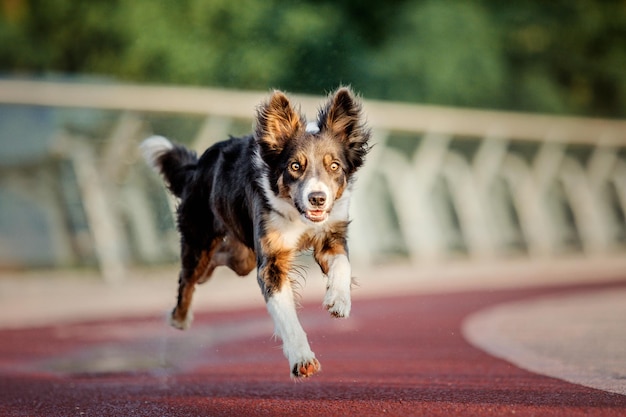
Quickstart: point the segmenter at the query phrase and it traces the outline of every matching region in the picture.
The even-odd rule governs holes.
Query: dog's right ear
[[[277,154],[281,152],[286,142],[292,138],[300,131],[304,129],[305,123],[303,117],[292,106],[285,94],[280,91],[274,91],[269,100],[261,105],[257,111],[257,116],[255,132],[256,140],[261,147],[264,155]]]

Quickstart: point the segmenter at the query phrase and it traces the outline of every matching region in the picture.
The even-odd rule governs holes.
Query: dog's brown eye
[[[336,162],[334,162],[330,164],[330,170],[333,171],[337,171],[340,167],[340,165]]]
[[[292,162],[290,166],[291,170],[294,171],[299,171],[301,167],[300,163],[296,162]]]

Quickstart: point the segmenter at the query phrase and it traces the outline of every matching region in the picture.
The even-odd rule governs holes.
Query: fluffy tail
[[[172,144],[167,138],[160,136],[153,136],[146,139],[141,143],[140,148],[145,160],[154,170],[162,175],[166,181],[169,189],[176,197],[181,197],[187,183],[189,183],[195,171],[198,159],[196,153],[182,146]]]

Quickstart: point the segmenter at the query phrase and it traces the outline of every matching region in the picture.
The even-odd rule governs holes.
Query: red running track
[[[460,331],[464,317],[482,308],[506,301],[553,293],[582,291],[589,286],[564,288],[513,290],[418,295],[353,302],[353,318],[339,321],[332,319],[317,305],[307,305],[299,313],[323,368],[321,373],[304,382],[292,382],[278,342],[271,338],[271,324],[265,310],[198,314],[192,331],[180,332],[166,327],[161,317],[94,322],[32,329],[0,331],[0,416],[370,416],[470,416],[626,416],[626,396],[598,391],[525,371],[473,348],[463,338]]]

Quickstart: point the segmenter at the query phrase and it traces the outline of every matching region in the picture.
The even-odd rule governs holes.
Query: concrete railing
[[[620,121],[443,108],[366,100],[364,106],[376,145],[359,177],[352,204],[351,249],[352,257],[363,262],[401,256],[416,261],[444,260],[454,257],[485,259],[516,256],[533,257],[553,257],[574,253],[590,256],[624,251],[626,242],[626,121]],[[166,197],[138,158],[137,143],[154,130],[148,116],[158,114],[194,116],[202,119],[191,143],[199,151],[230,134],[237,123],[251,125],[256,105],[267,97],[267,93],[211,89],[97,84],[74,84],[18,81],[0,81],[0,104],[39,106],[53,108],[102,110],[115,117],[115,125],[102,138],[88,139],[61,127],[49,145],[49,157],[72,170],[88,237],[79,237],[68,216],[67,200],[47,197],[54,239],[63,249],[58,251],[61,264],[70,260],[80,263],[85,252],[91,251],[108,280],[122,278],[126,264],[133,262],[153,262],[174,257],[176,242],[171,213],[155,216]],[[312,120],[323,97],[293,96]],[[15,184],[21,175],[19,166],[3,170],[9,173],[0,184]],[[45,167],[54,176],[59,170]]]

